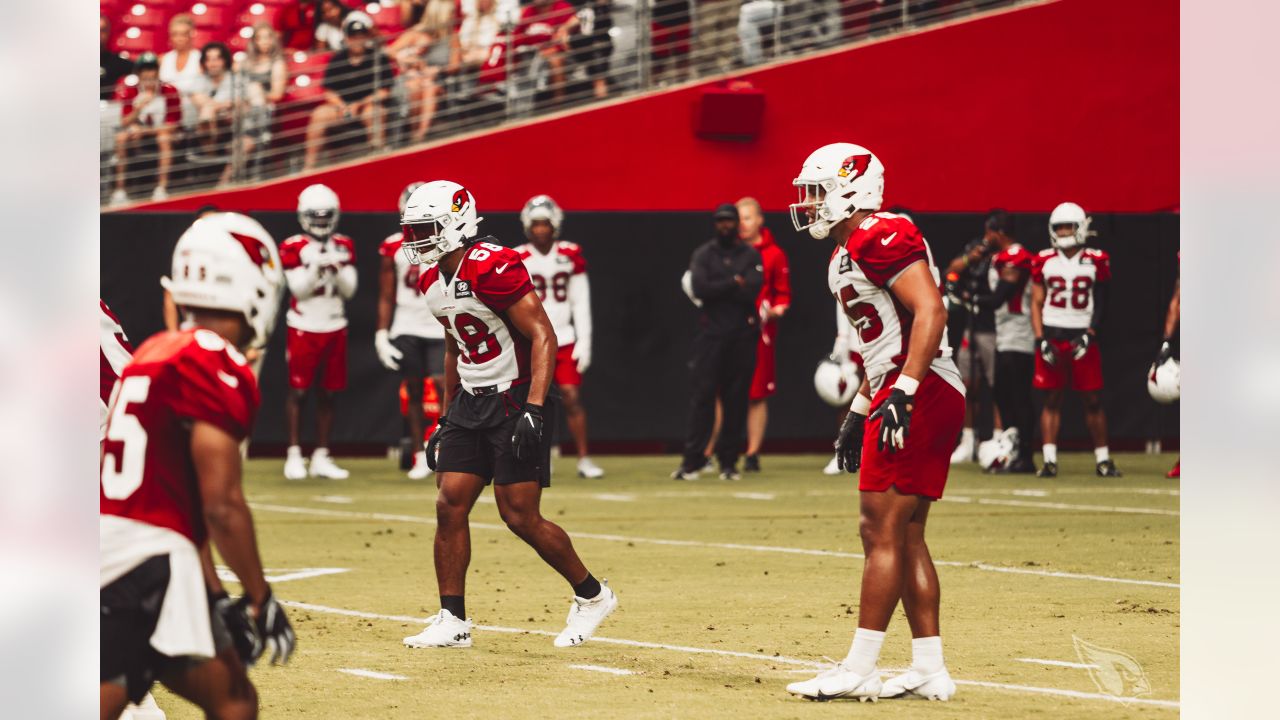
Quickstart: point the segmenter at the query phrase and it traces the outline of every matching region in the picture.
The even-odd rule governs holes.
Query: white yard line
[[[1016,658],[1018,662],[1060,667],[1083,669],[1093,669],[1099,666],[1091,664],[1063,661],[1047,659],[1029,658]]]
[[[576,538],[666,546],[712,548],[718,549],[856,559],[864,559],[864,555],[857,553],[792,547],[647,538],[575,531],[572,536]],[[1171,582],[1113,577],[1035,569],[998,566],[976,561],[949,561],[934,559],[935,566],[962,567],[994,572],[1139,585],[1179,589],[1181,584]],[[434,525],[434,519],[413,516],[299,507],[257,503],[249,503],[253,509],[286,513],[332,517],[380,520]],[[470,528],[507,531],[506,525],[470,522]]]
[[[617,502],[632,502],[636,500],[635,494],[611,493],[596,493],[588,496],[589,498],[602,501]]]
[[[742,658],[777,664],[800,666],[816,669],[826,669],[830,664],[777,655],[773,656],[757,653],[744,652],[595,636],[590,642],[664,650],[688,654],[711,655]],[[1178,701],[1137,698],[1124,698],[1098,693],[1092,693],[1062,689],[970,680],[956,679],[956,684],[1019,692],[1025,692],[1074,698],[1105,701],[1126,704],[1140,704],[1176,708],[1181,707]],[[420,624],[426,624],[427,618],[398,615],[388,615],[286,600],[281,603],[289,607],[316,612],[354,617]],[[475,625],[476,630],[514,634],[529,634],[543,636],[554,636],[558,633],[541,630],[495,626]],[[594,666],[576,666],[582,669]],[[605,669],[607,673],[617,669]]]
[[[333,504],[354,504],[354,499],[348,496],[336,495],[325,495],[323,496],[312,496],[313,501],[323,502]]]
[[[1010,499],[974,498],[966,496],[951,495],[942,497],[941,502],[1020,507],[1043,509],[1051,509],[1130,514],[1140,514],[1170,516],[1180,516],[1180,511],[1152,508],[1109,506],[1071,504],[1054,502],[1042,502]]]
[[[586,664],[572,664],[567,667],[574,669],[604,673],[621,676],[633,675],[637,673],[631,670],[594,665]]]
[[[336,671],[355,676],[373,679],[402,681],[410,679],[408,677],[389,673],[385,673],[358,668],[340,668]]]
[[[301,568],[299,569],[264,569],[264,576],[268,583],[279,583],[347,572],[349,568]],[[230,568],[223,566],[216,566],[216,573],[220,580],[231,582],[239,582],[238,578]]]
[[[776,494],[771,492],[733,492],[730,496],[738,499],[742,499],[764,501],[771,501],[776,498]]]

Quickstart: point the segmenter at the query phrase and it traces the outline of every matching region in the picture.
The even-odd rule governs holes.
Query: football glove
[[[512,437],[513,454],[518,462],[529,462],[537,459],[543,433],[543,425],[542,406],[531,403],[527,403],[517,418]]]
[[[914,396],[909,396],[901,389],[895,387],[880,407],[871,415],[871,419],[880,418],[881,422],[878,447],[882,452],[886,447],[891,454],[903,448],[909,431],[911,411],[907,408],[913,401]]]
[[[1051,366],[1056,364],[1056,351],[1052,343],[1047,339],[1042,338],[1037,341],[1037,351],[1044,362]]]
[[[1071,341],[1072,353],[1073,359],[1078,361],[1084,357],[1087,352],[1092,340],[1090,333],[1083,333]]]
[[[429,438],[425,449],[426,461],[429,469],[433,471],[437,471],[437,465],[438,461],[437,456],[439,445],[441,441],[444,429],[447,424],[447,420],[445,416],[441,416],[437,421],[436,427]]]
[[[860,468],[862,446],[866,416],[858,413],[849,412],[843,421],[834,444],[838,469],[855,474]]]
[[[571,356],[576,363],[576,368],[579,373],[585,373],[591,362],[591,345],[589,341],[585,342],[580,339],[575,343]]]
[[[227,592],[224,590],[210,595],[209,600],[213,613],[219,617],[231,638],[234,650],[243,663],[250,664],[262,653],[262,640],[249,614],[247,605],[232,600]]]
[[[375,349],[380,362],[389,370],[399,370],[399,364],[404,354],[390,341],[389,332],[386,328],[375,331]]]
[[[286,664],[296,645],[296,636],[281,606],[268,587],[267,595],[253,618],[254,625],[260,641],[248,663],[253,665],[269,648],[271,651],[270,663],[275,664]],[[247,596],[242,596],[237,603],[247,615],[252,602]]]

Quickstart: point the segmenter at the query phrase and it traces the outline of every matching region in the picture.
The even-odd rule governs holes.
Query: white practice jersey
[[[346,328],[345,304],[355,293],[357,284],[354,242],[347,236],[335,233],[326,242],[305,234],[299,234],[286,239],[280,246],[280,255],[291,297],[286,319],[288,327],[308,332],[332,332]]]
[[[1019,244],[1014,243],[994,256],[991,260],[988,279],[991,289],[995,289],[999,283],[1001,272],[1008,268],[1018,269],[1022,278],[1020,285],[1012,296],[1003,304],[997,307],[994,312],[996,327],[996,351],[1032,353],[1035,348],[1035,341],[1030,319],[1030,273],[1032,265],[1032,254]]]
[[[587,265],[579,246],[574,243],[561,240],[554,243],[550,251],[544,255],[537,250],[531,242],[514,248],[522,259],[535,289],[554,328],[559,347],[575,343],[582,334],[583,312],[589,313],[589,301],[587,297],[586,276]],[[585,324],[590,324],[588,315]]]
[[[1031,281],[1045,286],[1046,293],[1042,316],[1043,324],[1048,327],[1076,330],[1088,328],[1091,324],[1094,307],[1094,288],[1096,284],[1108,282],[1111,278],[1109,256],[1103,251],[1092,248],[1083,248],[1072,257],[1057,249],[1047,249],[1041,252],[1033,259]]]
[[[404,335],[439,340],[446,338],[444,328],[431,313],[418,287],[421,274],[426,268],[422,265],[411,263],[402,250],[403,234],[398,232],[387,237],[378,250],[382,256],[392,258],[394,263],[396,279],[396,305],[389,334],[392,338]]]
[[[919,261],[926,262],[936,284],[940,278],[929,247],[917,228],[908,220],[892,213],[881,212],[868,217],[854,231],[846,243],[834,252],[829,263],[828,282],[830,291],[849,318],[856,331],[851,334],[852,343],[860,355],[874,396],[890,373],[905,363],[913,317],[896,301],[889,288],[902,271]],[[932,362],[931,369],[963,394],[963,384],[951,357],[951,351],[944,332],[937,356]]]

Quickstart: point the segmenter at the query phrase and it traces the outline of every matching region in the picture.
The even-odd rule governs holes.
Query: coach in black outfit
[[[723,410],[722,428],[715,449],[723,480],[739,480],[736,463],[745,443],[746,410],[760,329],[756,301],[763,283],[762,259],[757,250],[741,242],[738,234],[739,214],[733,204],[721,204],[714,212],[715,236],[694,251],[690,264],[693,295],[701,301],[700,326],[690,364],[693,384],[686,438],[681,466],[673,475],[673,479],[693,480],[704,463],[703,453],[713,428],[716,398],[720,398]]]

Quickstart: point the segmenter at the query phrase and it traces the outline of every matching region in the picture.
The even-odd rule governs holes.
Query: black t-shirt
[[[323,81],[324,88],[339,95],[343,101],[349,104],[365,99],[377,89],[390,86],[393,80],[391,66],[380,58],[380,51],[372,48],[363,55],[360,64],[352,63],[348,50],[344,48],[333,55],[325,69]]]
[[[959,274],[958,289],[966,291],[972,296],[989,294],[992,290],[989,280],[990,258],[988,253],[979,262],[968,264]],[[973,319],[973,328],[975,332],[995,333],[994,308],[979,308]],[[963,305],[951,305],[951,321],[963,328],[967,322],[967,312]],[[968,243],[963,251],[966,255],[983,240],[979,238]],[[959,347],[953,343],[952,348]]]
[[[114,88],[118,81],[132,72],[132,63],[116,54],[111,52],[103,46],[100,50],[100,100],[111,100],[114,95]]]

